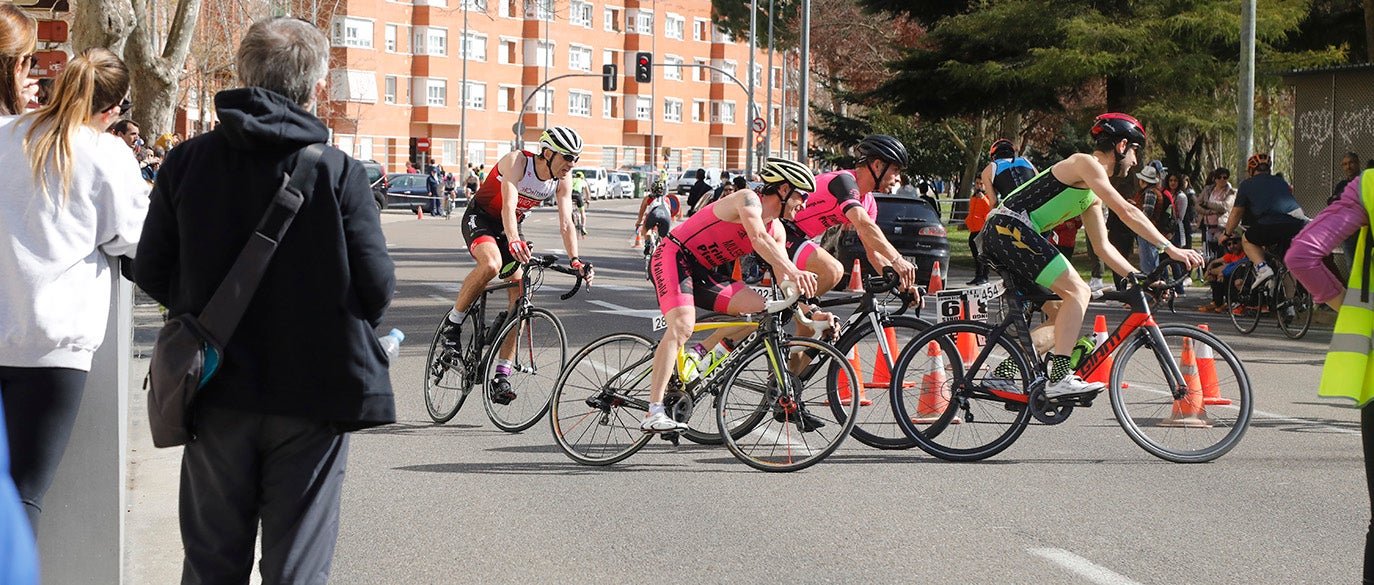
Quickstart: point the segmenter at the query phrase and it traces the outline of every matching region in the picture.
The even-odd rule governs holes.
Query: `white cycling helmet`
[[[807,167],[797,162],[786,159],[769,157],[766,161],[760,176],[761,180],[766,184],[779,183],[789,183],[796,189],[810,193],[815,191],[816,187],[815,177]]]
[[[577,132],[570,127],[556,126],[545,130],[539,140],[541,147],[549,149],[561,154],[580,155],[583,148],[583,140]]]

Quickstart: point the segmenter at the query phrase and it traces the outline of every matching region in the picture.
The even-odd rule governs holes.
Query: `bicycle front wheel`
[[[631,333],[616,333],[594,340],[570,359],[554,389],[550,418],[552,430],[556,443],[565,454],[578,463],[589,465],[609,465],[627,458],[645,445],[654,435],[641,431],[640,424],[647,412],[654,344],[645,337]]]
[[[532,307],[518,319],[508,322],[498,334],[485,369],[483,381],[485,399],[483,403],[490,419],[497,428],[509,432],[520,432],[532,426],[548,411],[553,391],[566,359],[566,336],[560,320],[547,310]],[[516,396],[503,405],[494,398],[492,383],[499,365],[506,365],[510,371],[506,378]],[[510,351],[509,357],[503,359],[503,353]]]
[[[482,346],[477,337],[476,326],[470,322],[463,330],[461,336],[462,350],[456,352],[444,346],[443,332],[448,325],[446,314],[437,326],[428,351],[424,372],[423,387],[426,410],[435,424],[442,424],[452,419],[463,405],[472,388],[476,375],[476,357]]]
[[[1019,347],[1006,335],[996,338],[989,337],[993,327],[977,321],[952,321],[930,327],[905,347],[899,357],[892,380],[891,401],[896,423],[921,449],[936,457],[951,461],[977,461],[1000,453],[1017,440],[1029,423],[1028,390],[1032,368]],[[984,350],[989,354],[976,371],[967,368]]]
[[[1304,337],[1309,330],[1313,314],[1313,300],[1311,295],[1303,285],[1296,279],[1292,273],[1285,270],[1280,280],[1274,305],[1274,310],[1279,322],[1280,327],[1287,337],[1295,340]]]
[[[718,428],[732,430],[721,435],[728,449],[738,458],[755,469],[780,472],[800,470],[815,464],[836,450],[855,425],[859,403],[851,400],[840,417],[826,404],[838,402],[837,379],[856,380],[856,374],[844,355],[829,344],[808,338],[793,338],[770,350],[769,343],[741,359],[739,364],[729,373],[721,393],[716,413]],[[799,373],[785,367],[793,351],[805,353],[812,359]]]
[[[835,347],[854,365],[858,379],[859,418],[852,433],[854,438],[866,445],[881,449],[906,449],[916,446],[915,441],[908,436],[897,423],[892,409],[890,395],[891,377],[898,353],[931,324],[921,319],[905,315],[889,318],[882,328],[875,330],[871,322],[865,319],[848,331],[835,343]],[[855,393],[847,380],[840,380],[839,385],[839,401],[830,405],[840,417]]]
[[[1109,389],[1113,409],[1119,423],[1131,439],[1148,452],[1165,460],[1182,463],[1206,462],[1218,458],[1238,444],[1248,427],[1253,409],[1250,381],[1242,363],[1225,343],[1206,331],[1180,324],[1158,325],[1164,341],[1163,347],[1157,347],[1146,329],[1141,329],[1119,349],[1112,371]],[[1183,375],[1186,391],[1183,399],[1175,400],[1166,372],[1172,367],[1159,360],[1165,355]]]
[[[1268,285],[1254,286],[1255,270],[1252,264],[1246,263],[1238,265],[1228,278],[1227,295],[1227,308],[1231,319],[1237,330],[1244,334],[1252,333],[1256,328],[1264,310],[1266,295],[1263,289]]]

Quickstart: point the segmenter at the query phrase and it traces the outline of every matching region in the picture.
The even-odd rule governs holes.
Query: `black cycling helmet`
[[[989,155],[994,158],[1012,158],[1015,154],[1015,148],[1013,143],[1009,139],[1001,138],[993,142],[989,151]],[[1004,154],[999,157],[999,152]]]
[[[896,165],[904,168],[908,166],[910,162],[907,150],[902,142],[891,136],[880,134],[869,134],[857,146],[856,151],[863,162],[877,160]]]
[[[1145,146],[1147,137],[1142,125],[1132,116],[1122,113],[1111,112],[1100,115],[1096,118],[1090,132],[1091,137],[1097,147],[1114,144],[1123,139],[1127,140],[1130,145],[1139,148]]]

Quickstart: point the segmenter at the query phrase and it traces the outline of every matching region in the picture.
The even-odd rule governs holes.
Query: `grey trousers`
[[[260,570],[264,584],[324,584],[328,580],[339,524],[339,509],[348,448],[348,436],[324,421],[204,408],[197,413],[198,438],[183,449],[180,492],[180,527],[185,554],[182,585],[247,584],[252,568],[258,524],[262,525],[262,555]]]

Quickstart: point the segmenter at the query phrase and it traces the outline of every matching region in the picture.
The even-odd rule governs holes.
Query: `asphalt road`
[[[1159,314],[1160,322],[1210,323],[1246,363],[1256,396],[1256,418],[1241,444],[1215,463],[1192,465],[1166,463],[1139,449],[1119,428],[1105,399],[1055,427],[1033,426],[1009,450],[981,464],[947,464],[918,451],[876,451],[851,440],[820,465],[792,475],[753,472],[722,448],[655,443],[625,462],[605,468],[581,467],[558,451],[546,421],[519,435],[496,430],[474,399],[449,424],[433,426],[424,410],[420,379],[429,338],[472,263],[463,246],[458,218],[418,220],[388,211],[384,228],[397,266],[398,291],[380,331],[397,326],[409,336],[393,369],[399,423],[354,435],[332,583],[418,583],[825,582],[1103,583],[1337,583],[1358,581],[1368,513],[1356,410],[1314,395],[1330,325],[1295,343],[1268,321],[1252,336],[1240,336],[1222,317],[1197,313],[1204,289],[1194,289],[1176,314]],[[573,350],[612,330],[650,334],[648,317],[657,313],[639,254],[628,247],[637,201],[593,202],[581,255],[598,266],[593,289],[562,303],[556,298],[572,281],[552,274],[537,301],[563,319]],[[525,227],[538,250],[562,249],[552,210],[535,210]],[[1124,310],[1093,306],[1116,324]],[[956,269],[951,281],[970,277]]]

